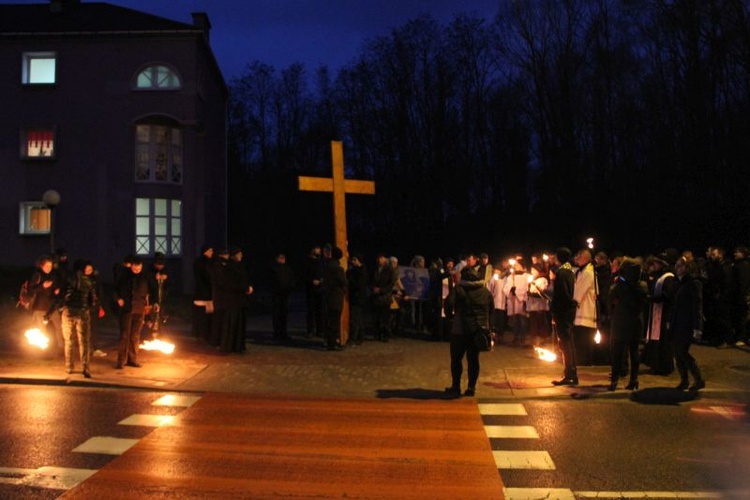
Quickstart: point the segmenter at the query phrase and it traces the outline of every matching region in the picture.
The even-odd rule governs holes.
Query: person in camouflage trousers
[[[74,339],[78,344],[79,356],[84,377],[91,378],[89,367],[91,323],[90,314],[91,309],[98,307],[98,299],[93,281],[86,274],[85,269],[90,266],[93,268],[91,262],[77,261],[74,266],[74,273],[69,276],[64,286],[64,291],[62,295],[62,330],[64,342],[64,352],[66,369],[69,374],[73,373],[75,363],[74,356]]]

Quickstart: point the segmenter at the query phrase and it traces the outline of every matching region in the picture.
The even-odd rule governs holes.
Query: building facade
[[[227,177],[226,130],[227,88],[209,44],[210,23],[205,13],[192,13],[193,24],[182,23],[106,3],[75,0],[53,0],[48,3],[0,5],[0,93],[3,97],[0,115],[0,234],[6,235],[0,265],[27,265],[53,248],[64,247],[72,259],[91,258],[108,282],[112,265],[131,253],[148,259],[158,252],[164,253],[179,289],[189,291],[192,280],[192,263],[203,244],[224,245],[227,231]]]

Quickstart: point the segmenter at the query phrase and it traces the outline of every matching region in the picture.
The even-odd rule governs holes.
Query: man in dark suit
[[[140,341],[140,333],[144,324],[145,313],[149,303],[149,289],[147,277],[143,272],[143,263],[139,257],[133,257],[129,271],[124,272],[115,285],[114,298],[120,309],[120,340],[116,368],[121,369],[123,364],[137,368],[141,366],[137,359]]]
[[[341,350],[342,347],[339,342],[341,321],[341,317],[343,309],[345,296],[347,292],[348,281],[340,262],[343,256],[342,250],[338,247],[334,247],[331,252],[331,258],[327,266],[324,271],[322,283],[324,298],[327,311],[326,345],[328,350]]]

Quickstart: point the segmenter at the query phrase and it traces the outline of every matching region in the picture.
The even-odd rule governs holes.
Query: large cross
[[[341,141],[331,141],[331,146],[333,173],[332,178],[309,177],[299,176],[299,190],[304,191],[332,192],[334,200],[334,225],[335,229],[334,244],[343,251],[342,265],[346,270],[348,261],[348,248],[345,199],[345,194],[375,194],[375,183],[371,181],[345,179],[344,174],[343,149]],[[345,300],[342,316],[342,323],[340,341],[341,345],[345,345],[348,340],[348,321],[349,317],[348,308],[348,300]]]

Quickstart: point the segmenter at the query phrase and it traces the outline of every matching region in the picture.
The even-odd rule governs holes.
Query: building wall
[[[135,197],[179,198],[183,203],[182,256],[167,262],[184,292],[192,287],[191,267],[201,245],[207,242],[221,245],[226,239],[226,94],[221,76],[205,43],[196,36],[166,36],[61,37],[57,38],[1,40],[0,48],[0,95],[4,96],[0,124],[0,232],[8,236],[0,260],[4,264],[27,264],[50,249],[49,236],[22,236],[18,234],[18,203],[40,199],[45,190],[54,189],[61,194],[61,203],[54,211],[56,245],[67,248],[71,259],[90,257],[100,269],[105,280],[110,280],[112,264],[134,252]],[[181,123],[183,135],[183,183],[178,185],[135,182],[135,125],[142,118],[156,115]],[[24,87],[21,83],[22,53],[31,51],[57,51],[57,84],[47,87]],[[20,128],[36,124],[56,126],[56,160],[20,160]],[[175,91],[132,91],[133,81],[139,70],[152,63],[165,64],[175,69],[182,79],[182,89]]]

